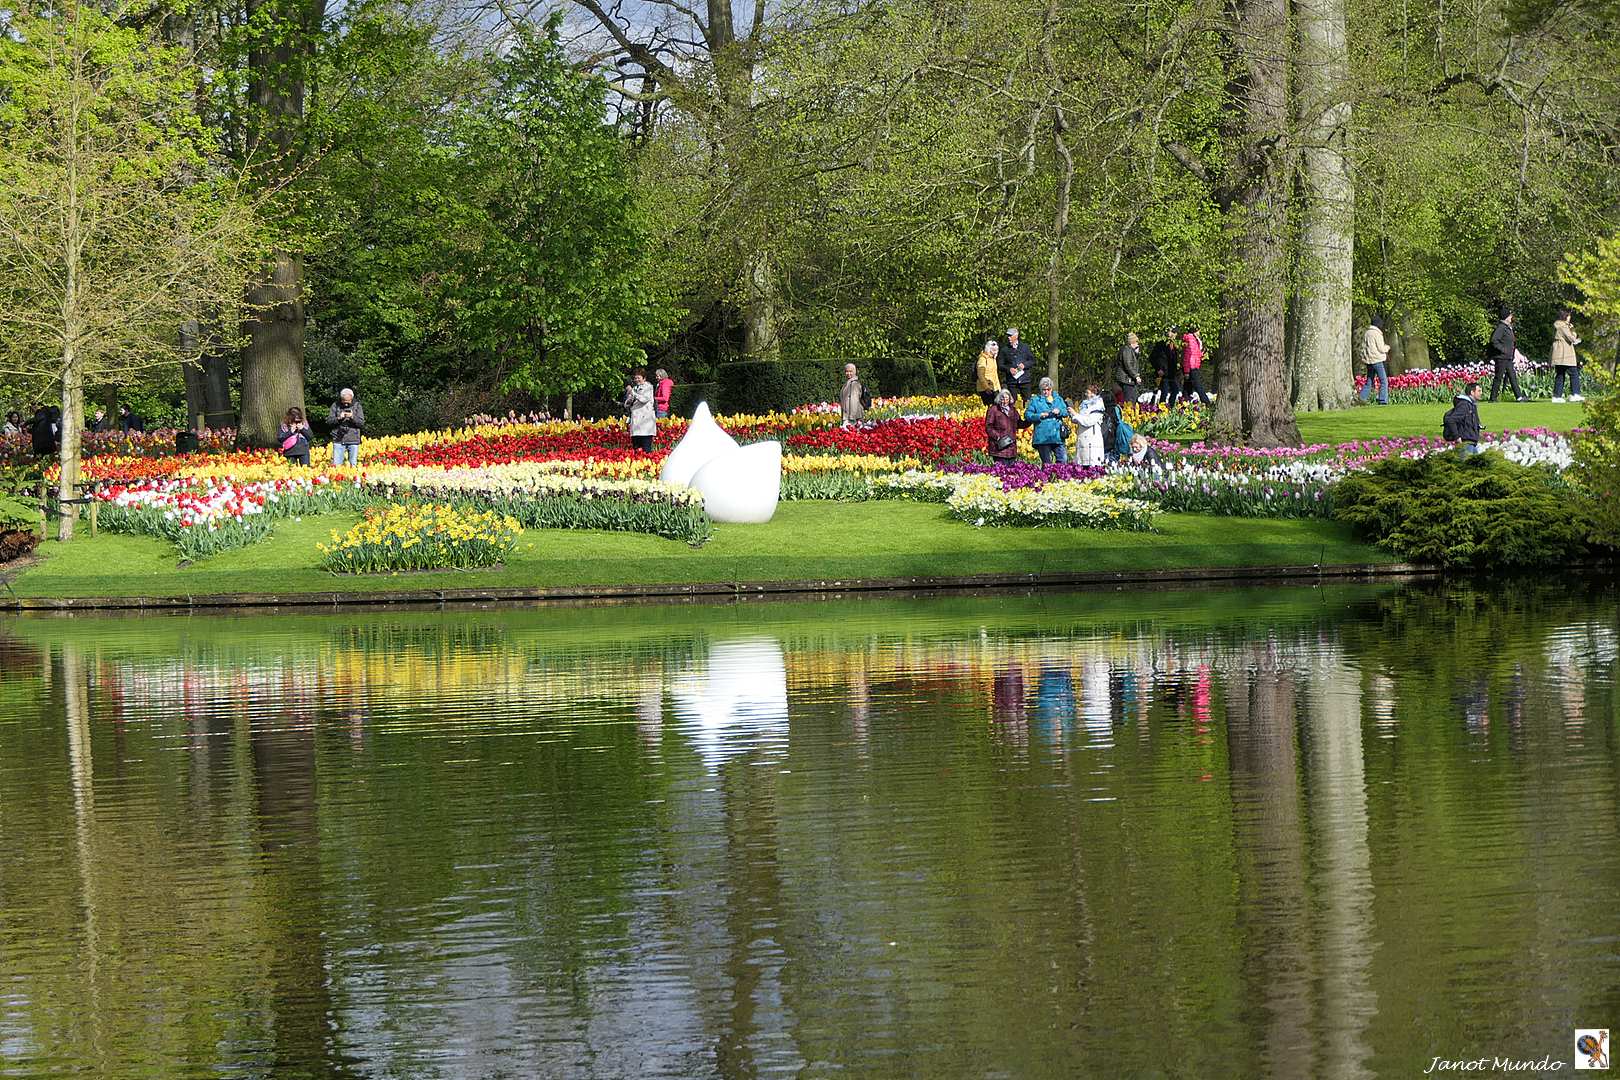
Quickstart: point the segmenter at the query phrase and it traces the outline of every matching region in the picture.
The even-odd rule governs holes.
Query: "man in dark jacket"
[[[1007,331],[1007,344],[999,350],[997,358],[1003,385],[1008,385],[1008,376],[1017,362],[1021,361],[1026,375],[1024,390],[1020,393],[1020,397],[1027,397],[1028,383],[1028,374],[1034,370],[1034,356],[1028,344],[1022,340],[1018,328],[1010,327]]]
[[[352,389],[345,388],[340,391],[338,399],[329,409],[328,419],[332,440],[332,464],[357,466],[359,448],[365,423],[365,414]]]
[[[57,437],[58,429],[53,419],[51,410],[41,403],[36,408],[30,422],[29,428],[32,447],[35,454],[41,456],[47,456],[55,453],[58,448]]]
[[[1490,337],[1489,356],[1494,368],[1490,400],[1496,403],[1504,379],[1508,382],[1516,401],[1522,402],[1528,400],[1522,393],[1515,369],[1516,343],[1513,312],[1503,306],[1500,319]]]
[[[1121,346],[1114,365],[1113,378],[1118,388],[1121,402],[1135,404],[1138,400],[1141,377],[1140,368],[1139,337],[1132,331],[1126,335],[1125,343]]]
[[[1465,457],[1478,453],[1481,436],[1481,422],[1476,403],[1481,393],[1478,382],[1468,382],[1464,393],[1456,395],[1452,409],[1444,417],[1443,436],[1459,443],[1459,453]]]
[[[134,413],[128,405],[121,405],[119,409],[120,419],[120,430],[125,434],[144,431],[144,421],[139,415]]]
[[[1153,404],[1165,403],[1173,404],[1179,396],[1179,361],[1175,349],[1176,335],[1174,328],[1169,328],[1162,339],[1156,342],[1150,353],[1149,362],[1155,373],[1155,391]]]

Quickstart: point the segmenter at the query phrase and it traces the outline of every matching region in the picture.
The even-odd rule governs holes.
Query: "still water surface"
[[[697,607],[14,620],[0,628],[0,1075],[532,1077],[1418,1076],[1434,1057],[1571,1058],[1574,1027],[1620,1027],[1620,714],[1615,685],[1620,592],[1603,582],[1568,591],[1367,588],[1090,595]]]

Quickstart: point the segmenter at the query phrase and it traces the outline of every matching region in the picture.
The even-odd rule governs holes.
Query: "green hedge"
[[[718,400],[721,413],[783,411],[808,403],[835,401],[843,380],[844,359],[809,361],[736,361],[719,366],[715,395],[709,398],[712,408]],[[864,381],[873,397],[938,393],[938,383],[932,367],[926,360],[917,358],[877,358],[856,360]],[[689,416],[690,409],[676,411]]]
[[[835,400],[842,380],[841,367],[823,361],[807,362],[738,361],[721,365],[717,371],[719,411],[727,413],[759,413],[790,410],[802,404]]]

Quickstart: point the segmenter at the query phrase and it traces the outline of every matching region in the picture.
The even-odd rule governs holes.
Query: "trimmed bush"
[[[1470,569],[1550,567],[1597,554],[1590,542],[1592,519],[1591,503],[1575,494],[1551,467],[1518,465],[1493,452],[1463,458],[1453,453],[1437,453],[1418,460],[1395,457],[1344,479],[1332,489],[1333,517],[1352,525],[1358,534],[1410,561]]]
[[[823,361],[807,362],[738,361],[721,365],[717,371],[719,406],[718,413],[762,413],[772,411],[790,411],[799,405],[836,400],[841,383],[841,367]]]

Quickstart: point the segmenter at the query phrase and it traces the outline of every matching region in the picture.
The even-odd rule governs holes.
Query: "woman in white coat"
[[[631,382],[627,387],[623,405],[629,411],[629,424],[632,448],[637,451],[650,453],[653,448],[654,436],[656,432],[656,418],[654,406],[654,388],[647,380],[644,370],[638,368],[633,373]]]
[[[1097,385],[1087,385],[1086,396],[1079,409],[1076,418],[1078,432],[1077,463],[1084,466],[1101,466],[1104,462],[1104,451],[1102,429],[1105,412]]]

